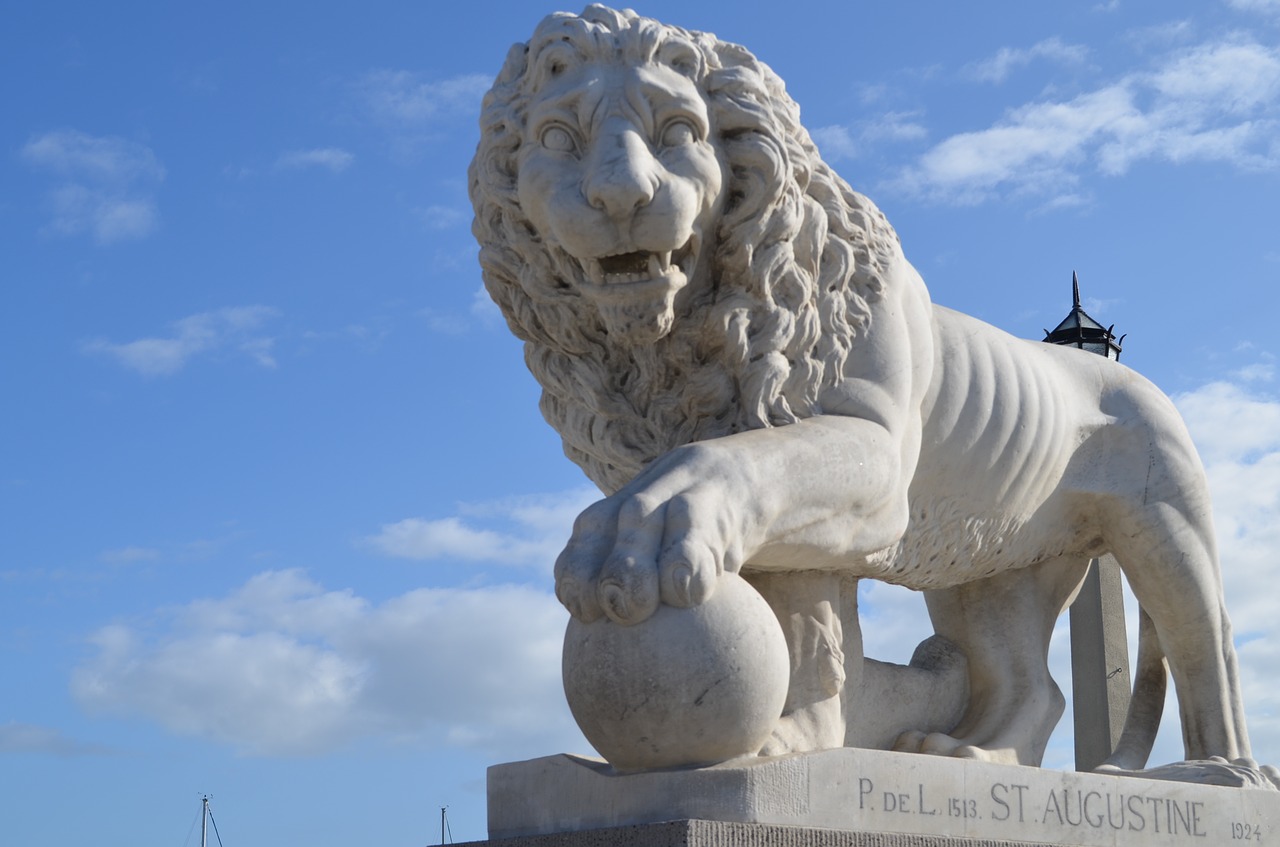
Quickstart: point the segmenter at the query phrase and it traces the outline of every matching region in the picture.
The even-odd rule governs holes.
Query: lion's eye
[[[690,144],[698,140],[698,135],[692,124],[687,119],[679,118],[668,122],[663,129],[660,138],[661,145],[667,147],[676,147]]]
[[[540,142],[546,149],[558,152],[572,153],[576,150],[577,146],[574,138],[570,131],[561,125],[553,125],[542,131]]]

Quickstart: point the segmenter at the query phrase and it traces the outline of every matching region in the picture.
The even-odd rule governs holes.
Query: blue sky
[[[465,187],[480,98],[506,54],[554,5],[497,1],[465,8],[407,1],[360,8],[331,4],[7,3],[0,12],[0,355],[5,449],[0,454],[0,673],[0,822],[13,844],[179,844],[208,792],[226,845],[417,845],[439,842],[439,808],[447,804],[455,840],[484,837],[484,767],[495,762],[585,748],[559,693],[559,641],[566,616],[549,593],[551,562],[592,491],[536,411],[538,390],[480,282]],[[662,2],[637,11],[745,44],[785,78],[826,158],[885,210],[938,301],[1034,339],[1066,314],[1075,269],[1090,313],[1128,335],[1123,358],[1176,398],[1200,446],[1214,487],[1226,586],[1240,649],[1256,755],[1280,764],[1280,623],[1274,589],[1280,534],[1280,392],[1275,381],[1280,267],[1280,4],[1277,0],[945,3]],[[866,585],[863,615],[869,655],[902,661],[929,629],[921,600],[907,592]],[[1070,732],[1058,732],[1046,764],[1070,766]],[[1052,656],[1060,683],[1070,684],[1059,636]],[[1160,742],[1164,760],[1178,757],[1177,728]]]

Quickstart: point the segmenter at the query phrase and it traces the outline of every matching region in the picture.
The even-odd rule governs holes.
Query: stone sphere
[[[781,627],[766,601],[737,574],[724,574],[705,603],[687,609],[662,605],[651,618],[632,626],[619,625],[606,617],[586,625],[572,618],[566,632],[563,656],[563,685],[573,715],[588,740],[615,769],[626,771],[712,764],[758,752],[771,735],[785,704],[790,678],[789,654]]]

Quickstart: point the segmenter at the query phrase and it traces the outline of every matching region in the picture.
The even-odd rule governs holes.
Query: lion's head
[[[866,330],[885,267],[898,250],[896,238],[878,208],[853,191],[822,162],[783,83],[743,47],[595,4],[578,16],[558,13],[542,21],[528,44],[515,45],[482,108],[480,143],[469,172],[485,286],[526,346],[526,362],[543,387],[542,411],[564,440],[566,454],[606,491],[617,490],[647,462],[681,444],[752,428],[784,424],[821,412],[822,391],[837,382],[855,336]]]

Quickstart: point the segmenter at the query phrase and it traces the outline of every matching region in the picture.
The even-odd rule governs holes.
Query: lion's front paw
[[[684,462],[672,461],[638,478],[634,484],[586,509],[577,519],[572,537],[556,563],[556,595],[576,619],[589,623],[604,615],[621,625],[633,625],[649,618],[661,604],[682,608],[703,604],[710,596],[721,574],[741,568],[745,529],[733,501],[724,495],[716,475],[698,477]]]

